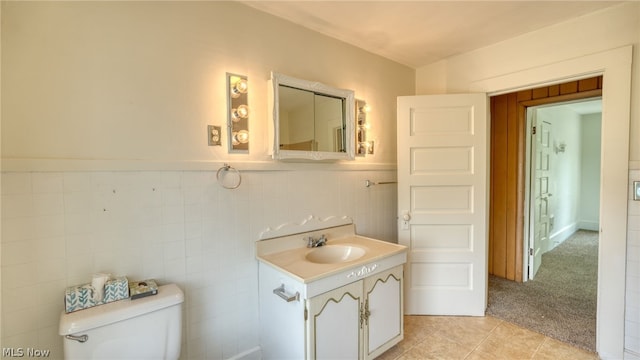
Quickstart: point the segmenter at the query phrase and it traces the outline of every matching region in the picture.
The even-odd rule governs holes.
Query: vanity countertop
[[[257,254],[258,260],[285,272],[299,281],[303,283],[309,283],[352,268],[357,268],[369,263],[381,260],[390,256],[407,252],[406,246],[357,235],[350,235],[338,238],[333,238],[329,237],[326,246],[346,244],[344,245],[354,245],[365,249],[366,253],[361,257],[353,261],[334,263],[315,263],[306,259],[307,254],[312,251],[320,248],[297,247],[286,249],[280,249],[272,252],[259,247]]]

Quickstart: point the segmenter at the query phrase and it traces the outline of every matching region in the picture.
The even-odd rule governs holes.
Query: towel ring
[[[219,168],[216,174],[216,178],[218,182],[223,188],[228,189],[235,189],[239,187],[242,181],[240,172],[238,170],[226,163],[222,166],[224,167]],[[237,184],[230,186],[225,185],[224,180],[223,182],[224,176],[221,175],[221,173],[224,170],[226,174],[227,172],[231,171],[237,175]]]

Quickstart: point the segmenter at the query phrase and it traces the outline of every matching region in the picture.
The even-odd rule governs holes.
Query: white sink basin
[[[364,248],[355,245],[345,244],[339,244],[337,245],[327,245],[316,248],[307,253],[306,258],[309,261],[314,263],[327,264],[347,262],[356,260],[365,255],[366,252]]]

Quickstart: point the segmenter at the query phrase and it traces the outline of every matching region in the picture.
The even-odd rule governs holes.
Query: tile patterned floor
[[[459,359],[471,360],[518,359],[548,360],[562,359],[567,360],[598,359],[597,354],[585,351],[542,335],[490,316],[482,317],[419,316],[418,316],[405,316],[405,327],[404,340],[377,358],[379,360],[411,360],[444,359],[448,360]]]

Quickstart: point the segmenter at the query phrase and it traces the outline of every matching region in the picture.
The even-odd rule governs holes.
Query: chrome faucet
[[[307,247],[311,248],[318,247],[325,245],[326,245],[327,240],[324,234],[323,234],[317,239],[313,239],[312,235],[308,237],[308,242]]]

